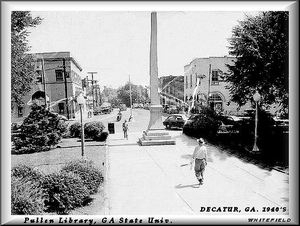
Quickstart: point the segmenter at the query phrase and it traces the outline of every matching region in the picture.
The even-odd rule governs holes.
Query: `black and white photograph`
[[[299,3],[295,1],[223,1],[162,2],[158,1],[89,1],[49,2],[37,1],[1,1],[1,208],[1,225],[44,225],[159,224],[179,225],[190,224],[292,224],[299,224],[299,153],[298,138],[299,58]]]

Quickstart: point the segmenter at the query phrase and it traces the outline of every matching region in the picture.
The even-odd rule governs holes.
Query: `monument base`
[[[144,146],[163,145],[174,145],[176,144],[175,140],[172,140],[171,135],[170,137],[169,133],[164,130],[153,130],[149,131],[144,131],[143,133],[143,137],[138,139],[140,140],[139,141],[140,145]]]
[[[172,140],[170,135],[169,134],[165,129],[162,122],[162,118],[161,114],[162,110],[162,106],[160,105],[151,105],[150,108],[150,119],[149,123],[148,128],[147,130],[143,132],[143,137],[139,138],[139,142],[142,146],[163,145],[174,145],[176,144],[175,140]]]
[[[154,130],[164,130],[164,125],[163,127],[161,112],[162,114],[162,109],[163,109],[161,105],[151,105],[150,108],[150,119],[149,124],[147,130],[147,131]]]

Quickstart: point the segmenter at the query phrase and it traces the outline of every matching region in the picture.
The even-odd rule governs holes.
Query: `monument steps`
[[[144,140],[144,138],[139,138],[139,142],[142,146],[146,146],[161,145],[174,145],[176,144],[175,140]]]

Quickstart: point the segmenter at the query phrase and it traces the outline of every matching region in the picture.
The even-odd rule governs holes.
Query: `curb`
[[[285,174],[289,175],[289,171],[287,169],[287,171],[277,168],[273,167],[272,169]]]
[[[104,196],[105,197],[104,204],[104,215],[109,215],[109,201],[108,192],[109,188],[108,190],[109,184],[108,174],[109,168],[109,158],[108,145],[106,141],[105,147],[105,151],[106,159],[105,163],[106,165],[105,172],[105,176],[104,193],[105,193]]]

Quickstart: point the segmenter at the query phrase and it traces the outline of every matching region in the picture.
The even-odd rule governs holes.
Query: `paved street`
[[[250,163],[244,162],[236,157],[227,154],[214,146],[207,144],[209,157],[205,175],[205,184],[199,187],[193,171],[189,166],[180,166],[187,163],[196,145],[196,140],[186,136],[179,130],[168,131],[176,141],[176,145],[153,146],[141,146],[137,145],[138,138],[142,137],[142,131],[148,127],[149,111],[141,109],[133,109],[134,121],[129,123],[129,140],[123,139],[121,124],[124,120],[129,118],[130,108],[123,115],[121,122],[116,122],[115,111],[103,121],[115,123],[115,134],[110,134],[108,141],[108,184],[107,188],[108,200],[106,214],[114,215],[123,214],[134,214],[141,215],[146,214],[173,215],[224,214],[289,214],[289,175],[273,170],[264,169]],[[209,210],[205,207],[220,207],[222,208]],[[231,209],[222,207],[237,207]],[[267,210],[271,212],[262,212]]]

